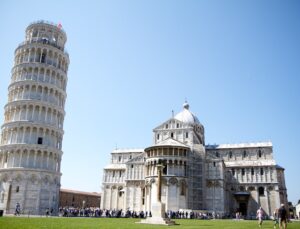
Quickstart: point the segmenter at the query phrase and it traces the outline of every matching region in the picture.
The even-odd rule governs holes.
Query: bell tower
[[[62,154],[63,126],[65,113],[64,108],[66,97],[67,74],[69,62],[69,57],[64,48],[67,38],[66,34],[60,24],[56,25],[46,21],[39,21],[29,25],[26,30],[25,40],[16,48],[15,53],[14,65],[11,72],[11,82],[8,88],[8,101],[4,108],[4,123],[1,129],[0,156],[0,209],[4,209],[5,214],[13,214],[17,202],[25,214],[42,214],[48,208],[53,210],[53,214],[57,214],[58,208],[61,173],[60,168]]]

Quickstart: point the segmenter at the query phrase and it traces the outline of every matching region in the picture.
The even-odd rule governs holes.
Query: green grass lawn
[[[0,229],[7,229],[14,228],[18,229],[51,228],[57,228],[62,229],[71,228],[112,228],[129,229],[142,228],[166,228],[165,226],[138,224],[134,223],[139,221],[139,219],[127,219],[105,218],[59,218],[55,217],[51,218],[39,217],[33,217],[29,218],[23,217],[0,217]],[[180,225],[171,226],[167,228],[185,228],[189,229],[204,228],[213,229],[217,228],[226,229],[242,229],[259,228],[256,221],[248,221],[240,220],[242,221],[226,220],[190,220],[183,219],[175,221]],[[300,222],[293,222],[288,224],[288,229],[300,229]],[[262,228],[273,228],[273,221],[264,221]]]

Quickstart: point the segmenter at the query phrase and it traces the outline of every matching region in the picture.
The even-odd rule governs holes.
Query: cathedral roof
[[[111,164],[107,165],[104,169],[108,169],[106,170],[110,169],[125,170],[126,169],[126,165],[124,164]]]
[[[189,148],[188,145],[186,145],[172,138],[168,138],[168,139],[161,141],[156,144],[145,149],[145,151],[150,148],[156,147],[159,146],[165,146],[180,147]]]
[[[176,115],[175,116],[174,118],[184,123],[191,123],[191,124],[195,123],[200,124],[199,120],[198,119],[189,109],[189,105],[186,101],[183,105],[183,110]]]
[[[229,144],[224,144],[206,145],[205,148],[208,149],[223,149],[240,148],[249,148],[266,147],[272,147],[272,142],[255,142],[253,143],[247,143]]]
[[[144,152],[144,149],[140,148],[132,148],[124,149],[126,148],[122,148],[120,149],[116,149],[111,152],[114,153],[140,153]]]

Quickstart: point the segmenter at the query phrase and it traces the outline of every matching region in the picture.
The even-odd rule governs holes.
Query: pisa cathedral
[[[279,207],[281,203],[287,204],[287,192],[284,177],[284,169],[277,164],[273,156],[272,142],[264,142],[236,144],[205,145],[204,127],[190,110],[188,103],[184,103],[183,110],[160,125],[153,130],[153,145],[143,149],[116,149],[111,152],[111,163],[104,168],[102,187],[101,209],[117,209],[150,212],[158,194],[157,181],[158,177],[157,172],[158,165],[162,167],[161,201],[165,206],[166,211],[172,211],[185,210],[214,212],[222,216],[231,215],[238,211],[245,217],[252,217],[256,215],[257,209],[261,206],[267,215],[271,216],[275,209]]]
[[[15,53],[14,65],[11,72],[11,82],[8,88],[8,101],[4,108],[4,123],[1,128],[0,157],[0,210],[4,210],[4,214],[14,214],[17,202],[21,205],[22,211],[26,214],[44,214],[46,208],[53,209],[53,214],[57,214],[58,208],[61,172],[60,168],[62,153],[63,126],[65,113],[64,108],[66,96],[66,88],[69,57],[64,48],[67,39],[66,34],[60,25],[56,25],[43,21],[39,21],[28,26],[26,30],[25,41],[16,48]]]

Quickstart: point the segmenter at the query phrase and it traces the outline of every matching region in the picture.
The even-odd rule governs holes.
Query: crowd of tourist
[[[60,207],[59,210],[59,215],[63,217],[95,217],[118,218],[143,218],[152,217],[152,213],[147,211],[139,211],[125,210],[127,211],[121,210],[110,210],[102,209],[94,207],[81,208],[69,207]],[[173,219],[207,219],[220,218],[219,214],[201,212],[185,211],[169,211],[165,213],[165,217]]]
[[[83,208],[67,207],[60,207],[59,210],[59,215],[63,217],[97,217],[118,218],[122,217],[131,218],[144,218],[150,216],[151,216],[151,211],[149,215],[146,211],[145,214],[142,210],[141,212],[132,211],[126,210],[128,211],[118,210],[109,210],[92,207]]]

